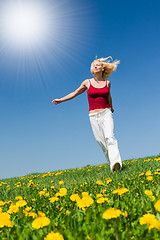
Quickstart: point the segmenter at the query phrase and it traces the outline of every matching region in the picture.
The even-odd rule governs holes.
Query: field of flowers
[[[74,240],[107,240],[112,240],[135,239],[144,240],[160,239],[160,155],[139,159],[134,159],[123,162],[123,171],[112,173],[108,164],[93,166],[89,166],[82,168],[28,175],[23,177],[0,180],[0,239],[3,240],[43,240],[61,240],[65,239]]]

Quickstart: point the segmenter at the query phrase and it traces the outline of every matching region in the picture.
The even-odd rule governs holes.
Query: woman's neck
[[[105,80],[102,76],[102,73],[97,73],[95,74],[94,75],[94,80],[98,82],[100,81],[104,81]]]

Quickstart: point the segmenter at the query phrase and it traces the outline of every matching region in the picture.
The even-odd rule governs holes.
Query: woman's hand
[[[57,104],[58,104],[62,102],[61,99],[55,99],[51,102]]]
[[[115,111],[113,110],[115,109],[111,108],[112,113]]]

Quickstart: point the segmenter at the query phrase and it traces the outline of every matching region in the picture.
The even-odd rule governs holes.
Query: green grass
[[[0,240],[8,239],[11,240],[29,240],[27,239],[39,240],[43,239],[52,231],[57,232],[64,237],[55,239],[85,240],[86,239],[98,240],[133,239],[144,240],[160,239],[160,229],[154,228],[150,229],[148,224],[141,225],[139,221],[143,215],[149,213],[155,216],[160,225],[160,214],[154,205],[160,198],[160,155],[143,158],[134,159],[123,162],[123,168],[121,172],[117,172],[111,173],[109,164],[105,164],[96,166],[89,166],[81,168],[57,171],[45,173],[31,174],[23,177],[0,180]],[[45,214],[50,221],[49,225],[36,229],[32,223],[36,219],[28,215],[24,211],[27,207],[33,208],[28,212],[34,212],[39,216],[39,211]],[[19,207],[18,212],[10,213],[10,219],[13,225],[12,227],[8,227],[7,222],[2,213],[7,212],[12,204],[16,205],[19,196],[26,201],[26,206]],[[93,203],[87,207],[81,208],[78,202],[71,201],[70,196],[77,193],[81,199],[83,192],[87,192],[89,196],[86,200],[92,199]],[[103,218],[103,213],[110,208],[116,208],[127,214],[126,216],[120,215],[119,217],[107,220]],[[62,196],[58,196],[58,201],[50,202],[50,198],[54,196],[59,192],[60,188],[67,188],[67,193]],[[110,201],[109,202],[97,203],[97,194],[101,194]],[[113,193],[113,191],[120,188],[126,188],[129,190],[121,195]],[[152,180],[147,179],[146,171],[151,171]],[[145,194],[146,189],[152,191],[153,198]],[[105,185],[100,185],[96,183],[100,179]],[[59,185],[59,181],[64,181],[63,185]],[[112,181],[107,184],[109,177]],[[142,172],[144,175],[139,176]],[[40,191],[42,194],[40,197]]]

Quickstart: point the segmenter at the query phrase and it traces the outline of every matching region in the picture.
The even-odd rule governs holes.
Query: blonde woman
[[[112,73],[112,72],[116,70],[118,65],[121,61],[116,61],[110,62],[111,56],[106,58],[102,58],[94,60],[91,65],[91,73],[93,74],[93,78],[84,80],[80,86],[73,92],[59,99],[53,99],[52,103],[58,104],[72,99],[86,91],[87,91],[89,107],[89,116],[94,136],[101,147],[104,153],[106,158],[110,164],[111,171],[121,170],[122,166],[122,163],[120,155],[116,138],[114,136],[114,125],[113,118],[112,114],[114,111],[112,104],[112,100],[110,91],[111,85],[110,81],[105,79],[108,79]]]

